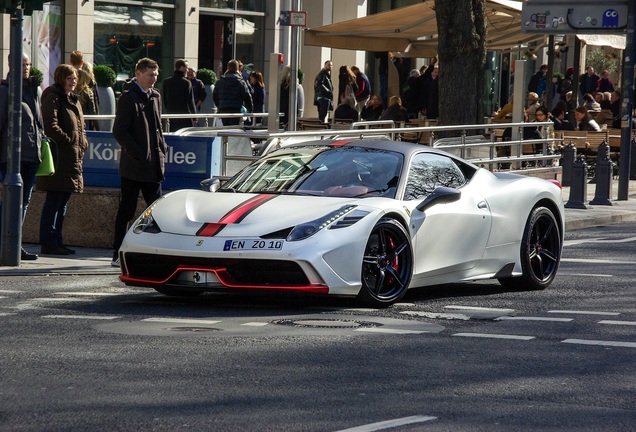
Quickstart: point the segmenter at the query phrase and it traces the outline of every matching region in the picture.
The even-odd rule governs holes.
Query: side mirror
[[[200,184],[201,190],[211,192],[215,192],[221,187],[221,183],[219,179],[217,178],[209,178],[200,182]]]
[[[438,187],[416,207],[418,210],[423,212],[434,205],[454,202],[459,200],[461,196],[461,192],[456,189],[448,187]]]

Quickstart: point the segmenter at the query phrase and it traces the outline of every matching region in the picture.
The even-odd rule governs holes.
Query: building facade
[[[160,64],[160,80],[172,75],[175,59],[186,58],[192,67],[212,69],[220,77],[229,59],[240,59],[248,68],[266,72],[269,68],[269,53],[281,52],[284,56],[284,63],[288,65],[293,46],[299,45],[299,66],[309,79],[317,73],[326,59],[333,59],[335,64],[364,64],[364,52],[302,46],[302,31],[298,40],[291,41],[291,27],[279,24],[281,11],[302,10],[307,11],[307,26],[318,26],[364,16],[368,11],[367,0],[279,1],[245,0],[56,0],[45,4],[44,11],[35,11],[32,17],[25,17],[23,27],[23,50],[31,56],[33,64],[44,73],[43,88],[51,84],[53,71],[60,63],[68,63],[70,51],[81,50],[89,63],[107,65],[115,69],[119,83],[134,75],[134,67],[137,60],[146,56],[155,59]],[[2,55],[7,59],[10,43],[10,17],[5,14],[0,18]],[[9,72],[6,61],[0,68],[3,77]],[[313,101],[313,88],[308,88],[307,101]]]

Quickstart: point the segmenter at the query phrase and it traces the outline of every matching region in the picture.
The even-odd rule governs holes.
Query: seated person
[[[601,110],[594,119],[602,128],[603,123],[604,124],[611,128],[613,124],[614,118],[612,111],[612,106],[610,100],[603,100],[600,102]]]
[[[591,94],[587,93],[583,96],[583,106],[587,109],[585,110],[595,112],[599,112],[601,111],[601,107],[600,105]]]
[[[362,120],[368,121],[372,121],[379,120],[384,108],[382,104],[382,101],[379,95],[373,95],[366,104],[362,110],[360,116]]]
[[[343,120],[350,120],[353,122],[357,122],[359,119],[358,112],[356,108],[356,103],[355,99],[351,96],[344,97],[342,102],[336,109],[334,113],[334,121]]]
[[[402,105],[401,97],[396,96],[392,96],[389,100],[389,104],[388,108],[384,111],[379,120],[393,120],[397,125],[401,122],[409,122],[408,114],[406,110]]]
[[[527,108],[525,109],[526,121],[535,121],[535,113],[536,109],[540,107],[541,105],[539,101],[539,97],[537,93],[533,92],[529,92],[527,95]]]
[[[572,131],[576,129],[574,127],[565,116],[565,113],[561,107],[557,106],[552,111],[550,118],[554,124],[554,130],[568,130]]]
[[[601,129],[597,122],[592,118],[585,106],[580,106],[575,109],[575,114],[577,125],[578,131],[600,131]]]
[[[326,187],[324,191],[326,195],[337,196],[356,196],[365,194],[369,189],[368,187],[363,185],[359,175],[357,165],[352,161],[346,161],[330,166],[327,172],[329,175],[329,181],[332,186]]]
[[[512,114],[513,110],[514,93],[510,98],[509,102],[502,107],[498,112],[493,113],[493,118],[497,120],[500,120],[505,119],[508,114]]]

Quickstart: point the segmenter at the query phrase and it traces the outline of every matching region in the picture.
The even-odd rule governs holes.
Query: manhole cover
[[[183,332],[203,332],[218,331],[221,329],[206,327],[170,327],[163,329],[168,331]]]
[[[354,320],[336,319],[285,319],[273,321],[273,324],[307,328],[343,328],[345,329],[358,328],[379,327],[381,324],[373,322]]]

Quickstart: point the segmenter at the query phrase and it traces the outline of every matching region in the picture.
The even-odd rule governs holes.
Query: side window
[[[405,200],[411,200],[424,198],[430,194],[438,187],[442,186],[458,188],[464,185],[466,181],[465,176],[454,161],[448,157],[431,153],[420,153],[413,158],[410,165],[405,193]]]

